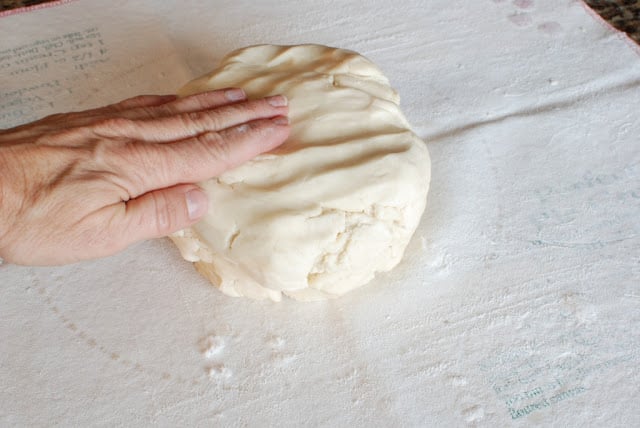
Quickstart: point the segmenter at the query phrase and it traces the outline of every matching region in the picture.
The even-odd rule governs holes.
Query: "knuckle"
[[[175,228],[177,217],[177,209],[163,193],[159,192],[156,192],[151,194],[151,195],[155,210],[155,230],[158,236],[165,236],[173,232]]]
[[[95,132],[100,135],[105,133],[110,134],[114,134],[119,135],[131,129],[134,125],[133,121],[129,119],[121,117],[111,117],[109,118],[101,119],[96,122],[93,127]]]
[[[139,112],[140,116],[144,118],[154,118],[160,116],[161,112],[160,110],[153,107],[148,106],[144,105],[146,106],[141,106],[136,108],[136,112]]]
[[[158,152],[153,145],[142,143],[130,143],[132,144],[123,145],[114,156],[114,168],[118,168],[121,172],[122,177],[125,177],[126,187],[134,197],[143,193],[144,189],[148,188],[149,182],[157,180],[164,182],[168,179],[164,175],[170,170],[172,159],[166,156],[160,156]]]
[[[197,137],[198,142],[202,145],[208,157],[215,159],[227,167],[232,165],[233,153],[233,145],[230,140],[230,138],[226,138],[216,132],[207,132]]]
[[[236,115],[243,115],[249,117],[258,117],[264,112],[266,103],[262,100],[256,100],[252,101],[249,101],[245,103],[237,105],[232,106],[234,110],[233,113]]]
[[[230,123],[236,123],[240,120],[248,120],[259,117],[261,113],[261,109],[258,102],[252,101],[242,103],[227,105],[217,110],[221,116],[223,116],[225,122]]]
[[[222,136],[217,132],[205,132],[195,137],[196,142],[200,145],[206,148],[210,148],[210,146],[214,146],[219,144],[223,144],[222,140],[223,140]]]
[[[186,113],[183,117],[183,124],[186,128],[196,132],[201,132],[207,130],[216,130],[220,129],[221,125],[220,117],[216,111],[198,111]]]
[[[210,108],[212,101],[216,101],[222,91],[206,91],[199,93],[190,96],[192,101],[201,109]]]
[[[208,101],[207,92],[203,93],[199,93],[186,96],[177,100],[173,105],[174,113],[181,111],[190,110],[203,110],[207,108],[210,108],[211,102]]]
[[[232,131],[237,134],[239,134],[244,138],[254,138],[264,133],[268,126],[268,122],[265,120],[254,120],[234,127]]]
[[[159,105],[139,107],[140,111],[142,111],[145,117],[152,118],[160,118],[179,114],[179,112],[176,107],[176,104],[172,103],[167,103]]]

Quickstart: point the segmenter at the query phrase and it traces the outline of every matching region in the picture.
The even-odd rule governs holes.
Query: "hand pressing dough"
[[[224,87],[243,87],[251,99],[280,93],[288,96],[292,131],[284,145],[216,178],[199,184],[210,197],[209,214],[198,224],[171,237],[186,260],[194,262],[197,269],[226,294],[279,301],[282,294],[301,300],[317,300],[339,296],[370,281],[377,272],[388,271],[398,264],[424,210],[430,177],[430,160],[425,144],[413,132],[399,108],[399,97],[380,70],[370,61],[354,52],[317,45],[282,46],[263,45],[240,49],[226,56],[216,70],[189,83],[178,92],[182,96]]]

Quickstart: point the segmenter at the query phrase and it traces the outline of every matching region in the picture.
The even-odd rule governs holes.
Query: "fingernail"
[[[289,123],[288,117],[284,116],[278,116],[276,117],[271,119],[273,123],[277,124],[278,125],[288,125]]]
[[[286,106],[288,105],[288,101],[286,97],[282,95],[275,95],[277,96],[273,96],[266,98],[266,100],[271,106],[276,107],[281,107]]]
[[[225,97],[230,101],[240,101],[246,99],[246,93],[241,89],[237,88],[233,88],[225,91]]]
[[[189,219],[192,220],[196,220],[202,217],[206,213],[208,206],[208,199],[206,195],[202,190],[198,189],[193,189],[186,193],[185,195]]]

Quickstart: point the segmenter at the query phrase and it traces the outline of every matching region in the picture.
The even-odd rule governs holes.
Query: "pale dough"
[[[279,300],[283,294],[302,300],[317,300],[339,296],[370,281],[377,272],[388,271],[398,264],[424,210],[430,177],[430,160],[425,144],[413,132],[399,108],[399,97],[380,70],[370,61],[354,52],[317,45],[282,46],[260,45],[237,50],[225,57],[213,72],[189,83],[178,92],[182,96],[218,88],[243,87],[251,99],[281,93],[289,98],[292,133],[283,146],[220,176],[200,184],[210,197],[210,213],[195,226],[171,236],[185,259],[195,263],[198,270],[228,295]]]

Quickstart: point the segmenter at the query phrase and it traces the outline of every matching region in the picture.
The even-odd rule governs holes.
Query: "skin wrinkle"
[[[107,143],[95,137],[92,142],[81,148],[75,147],[68,147],[66,148],[75,159],[68,161],[67,168],[56,175],[49,186],[61,185],[61,181],[69,182],[73,181],[81,184],[86,183],[103,180],[112,182],[119,189],[118,194],[120,200],[126,201],[131,198],[131,186],[127,186],[120,178],[120,174],[113,172],[118,170],[118,159],[110,163],[106,160],[110,157],[110,153],[114,151],[114,144]]]
[[[195,136],[203,132],[203,129],[214,129],[216,130],[223,129],[223,121],[220,115],[210,115],[200,112],[190,112],[185,115],[178,116],[182,122],[182,126],[186,129],[191,130],[191,135]]]
[[[120,200],[125,202],[135,197],[135,190],[133,190],[131,184],[124,179],[129,174],[125,174],[121,167],[123,158],[129,160],[131,156],[126,148],[129,142],[118,142],[115,144],[110,144],[98,141],[93,147],[91,154],[91,159],[89,167],[86,167],[78,179],[83,180],[97,180],[101,178],[113,184],[118,190],[118,195]]]
[[[106,160],[109,169],[116,171],[112,176],[112,181],[126,192],[126,197],[121,199],[126,202],[131,199],[135,199],[145,193],[145,181],[148,181],[149,171],[154,171],[154,174],[165,174],[165,171],[170,171],[169,159],[161,158],[155,163],[149,163],[148,159],[155,157],[152,149],[146,144],[139,144],[128,142],[123,145],[119,150],[111,154],[110,159]]]
[[[134,120],[128,118],[118,117],[107,118],[96,123],[91,129],[95,136],[101,138],[126,138],[131,133],[131,129],[136,127]]]
[[[225,139],[221,138],[220,134],[213,132],[209,132],[207,133],[201,134],[195,137],[196,141],[198,141],[202,150],[206,153],[207,157],[219,159],[218,160],[222,163],[224,171],[233,167],[233,163],[231,159],[231,154],[232,149]]]
[[[4,225],[4,227],[0,227],[0,252],[3,248],[2,243],[5,237],[9,233],[8,221],[6,220],[3,221],[2,217],[0,217],[0,226]],[[3,178],[3,175],[0,174],[0,207],[5,206],[6,194],[5,196],[6,191]],[[5,171],[9,168],[4,164],[3,158],[0,151],[0,171]],[[8,205],[8,202],[6,202],[6,205]]]
[[[170,233],[171,227],[170,229],[171,219],[170,210],[166,209],[167,203],[162,197],[162,196],[156,193],[151,193],[150,195],[153,201],[155,208],[156,215],[155,216],[155,226],[159,235],[163,235]]]
[[[75,226],[77,230],[82,230],[81,225],[88,223],[95,223],[94,227],[86,229],[76,237],[74,241],[71,245],[76,262],[83,259],[82,254],[87,251],[87,248],[96,248],[105,247],[115,252],[121,249],[116,243],[121,241],[120,237],[106,232],[112,230],[118,230],[113,227],[119,223],[117,218],[122,216],[120,212],[112,209],[108,210],[109,206],[102,209],[106,212],[110,211],[112,214],[108,216],[106,222],[101,219],[100,210],[95,211],[90,213],[76,221]],[[124,203],[120,202],[114,205],[125,207]]]

